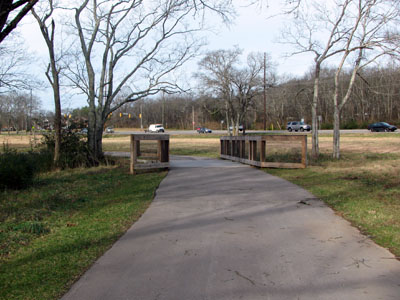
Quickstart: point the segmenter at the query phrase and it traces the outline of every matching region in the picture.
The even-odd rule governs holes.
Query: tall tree
[[[330,58],[343,51],[342,44],[343,40],[348,33],[340,30],[341,26],[346,20],[346,14],[348,7],[352,0],[335,0],[331,3],[316,0],[318,1],[305,1],[299,4],[293,19],[291,25],[283,31],[283,39],[297,49],[292,55],[309,52],[313,54],[314,58],[314,80],[312,108],[312,156],[317,159],[319,155],[318,116],[318,107],[320,80],[322,64]],[[329,5],[333,5],[334,9],[333,11],[329,9]]]
[[[77,34],[80,46],[79,54],[75,58],[74,64],[70,64],[68,77],[74,84],[79,89],[86,95],[89,107],[88,145],[94,157],[98,159],[102,157],[102,139],[103,127],[108,115],[127,103],[136,101],[145,97],[156,94],[161,91],[172,93],[181,90],[174,79],[173,73],[197,53],[200,44],[193,34],[202,28],[192,19],[210,10],[216,12],[224,17],[229,16],[230,0],[194,0],[190,1],[174,0],[159,0],[150,2],[141,0],[119,0],[107,1],[85,0],[77,7],[73,8],[74,16],[74,29]],[[123,97],[120,92],[124,90]]]
[[[60,57],[57,56],[55,46],[55,22],[51,17],[54,11],[54,4],[53,0],[48,0],[47,7],[41,8],[43,12],[41,17],[35,9],[31,10],[38,24],[48,50],[49,57],[49,61],[46,73],[46,76],[52,88],[55,108],[54,120],[55,140],[54,156],[53,160],[56,167],[59,166],[61,141],[61,129],[62,125],[61,120],[61,105],[60,82],[60,76],[61,68],[59,64]]]
[[[251,53],[248,57],[246,67],[241,67],[240,62],[241,49],[236,49],[230,50],[221,50],[209,52],[200,62],[199,65],[203,72],[197,74],[205,90],[217,95],[222,100],[226,115],[227,129],[232,125],[234,134],[238,135],[239,125],[243,124],[249,108],[253,103],[253,101],[259,92],[262,85],[261,73],[263,69],[263,55]]]
[[[336,70],[334,80],[334,91],[333,95],[334,119],[333,154],[333,158],[340,159],[340,121],[342,109],[348,101],[350,99],[357,74],[365,67],[385,55],[394,55],[398,53],[399,45],[391,43],[392,39],[388,29],[398,15],[397,9],[391,5],[391,1],[381,0],[358,0],[353,2],[349,8],[352,13],[347,13],[348,23],[340,29],[348,33],[344,39],[345,43],[343,49],[341,58]],[[343,74],[346,68],[351,75],[348,80],[343,80]],[[340,88],[344,85],[348,85],[344,89],[343,95],[340,95]],[[346,63],[350,66],[345,68]]]

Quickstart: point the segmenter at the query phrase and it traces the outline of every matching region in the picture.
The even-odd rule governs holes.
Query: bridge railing
[[[169,168],[169,138],[170,138],[168,134],[130,134],[130,173],[135,175],[135,170],[142,169],[150,169]],[[157,152],[156,159],[151,161],[140,160],[137,158],[141,156],[141,141],[157,141]]]
[[[307,135],[263,135],[261,136],[224,136],[220,138],[220,157],[224,159],[235,161],[258,167],[271,168],[307,168]],[[292,149],[296,147],[300,147],[300,153],[291,153],[289,156],[286,151],[279,152],[280,147],[282,150],[282,145],[288,149]],[[269,155],[269,151],[273,148],[268,146],[274,144],[274,151],[273,155]],[[272,158],[277,158],[284,161],[268,161]],[[297,162],[289,162],[284,160],[292,160],[293,156]]]

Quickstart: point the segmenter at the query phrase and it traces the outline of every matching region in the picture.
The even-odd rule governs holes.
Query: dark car
[[[199,127],[201,128],[197,128],[197,132],[200,133],[212,133],[212,130],[204,127]]]
[[[372,132],[379,132],[381,131],[392,132],[398,129],[396,128],[398,127],[389,124],[385,122],[377,122],[379,123],[375,123],[368,125],[368,130],[370,130]]]

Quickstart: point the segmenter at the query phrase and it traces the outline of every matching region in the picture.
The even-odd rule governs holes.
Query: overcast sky
[[[283,45],[276,42],[278,36],[285,16],[270,17],[280,12],[276,2],[272,5],[270,0],[270,6],[259,7],[255,5],[247,7],[239,4],[236,4],[237,15],[234,19],[234,22],[228,27],[222,24],[219,20],[214,19],[209,22],[215,25],[216,33],[207,33],[208,41],[208,45],[204,50],[231,49],[236,46],[244,50],[244,56],[251,52],[266,52],[270,54],[273,60],[277,65],[276,72],[281,75],[289,74],[294,75],[302,75],[310,68],[312,61],[311,56],[305,55],[288,58],[285,57],[285,52],[289,51],[286,45]],[[32,63],[31,67],[46,84],[48,83],[43,74],[47,59],[47,51],[37,25],[32,19],[27,18],[24,22],[20,29],[22,36],[26,39],[26,43],[30,50],[36,53],[40,58]],[[74,95],[69,95],[64,97],[62,105],[63,109],[81,107],[87,105],[85,97]],[[49,89],[36,93],[41,99],[43,109],[49,110],[53,110],[54,106],[51,91]],[[236,3],[244,2],[237,0]],[[190,77],[191,73],[186,76]]]

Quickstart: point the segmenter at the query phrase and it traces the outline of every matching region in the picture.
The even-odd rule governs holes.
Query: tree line
[[[170,95],[166,94],[125,105],[110,115],[104,126],[126,127],[147,128],[150,124],[161,123],[167,128],[174,129],[193,129],[193,119],[195,127],[204,126],[213,129],[227,129],[225,102],[220,98],[204,93],[193,94],[187,93],[180,95]],[[342,112],[342,121],[341,128],[366,128],[369,123],[384,121],[400,126],[400,66],[393,64],[382,67],[371,67],[365,70],[357,76],[352,95]],[[305,122],[311,123],[311,110],[313,91],[313,78],[312,74],[291,78],[278,78],[271,73],[270,83],[266,91],[266,115],[268,129],[285,129],[286,122],[304,119]],[[13,93],[0,96],[0,126],[4,129],[12,126],[15,130],[28,130],[36,124],[37,129],[41,129],[48,119],[51,124],[54,118],[54,113],[41,110],[38,98],[27,93]],[[318,115],[322,118],[318,128],[325,129],[333,129],[333,107],[331,96],[334,90],[333,84],[334,70],[330,69],[323,69],[321,79]],[[258,78],[257,92],[254,96],[254,100],[248,108],[242,123],[248,129],[263,129],[264,112],[263,107],[263,92],[262,77]],[[71,110],[63,110],[62,117],[64,127],[70,114],[70,120],[79,123],[78,127],[87,126],[84,121],[89,119],[89,107],[84,107]]]
[[[186,94],[184,95],[165,95],[147,99],[125,106],[113,114],[106,124],[110,126],[140,128],[141,124],[145,128],[154,123],[162,123],[166,128],[175,129],[193,129],[193,119],[195,127],[204,126],[213,129],[227,129],[224,100],[205,94],[198,95]],[[346,129],[366,128],[369,123],[381,121],[400,125],[400,66],[394,64],[381,68],[368,68],[358,75],[354,86],[354,90],[348,102],[343,108],[341,128]],[[306,123],[311,123],[311,109],[313,93],[313,77],[311,73],[300,77],[281,79],[275,79],[278,83],[268,86],[266,96],[267,129],[286,129],[286,122],[304,119]],[[333,82],[334,70],[330,69],[322,69],[320,96],[318,102],[320,120],[319,129],[333,129],[333,113],[334,109],[331,99],[334,88]],[[254,100],[248,108],[242,123],[247,129],[263,129],[263,121],[264,117],[262,84],[259,84]],[[262,83],[262,77],[258,79]],[[75,114],[78,115],[79,108]]]

